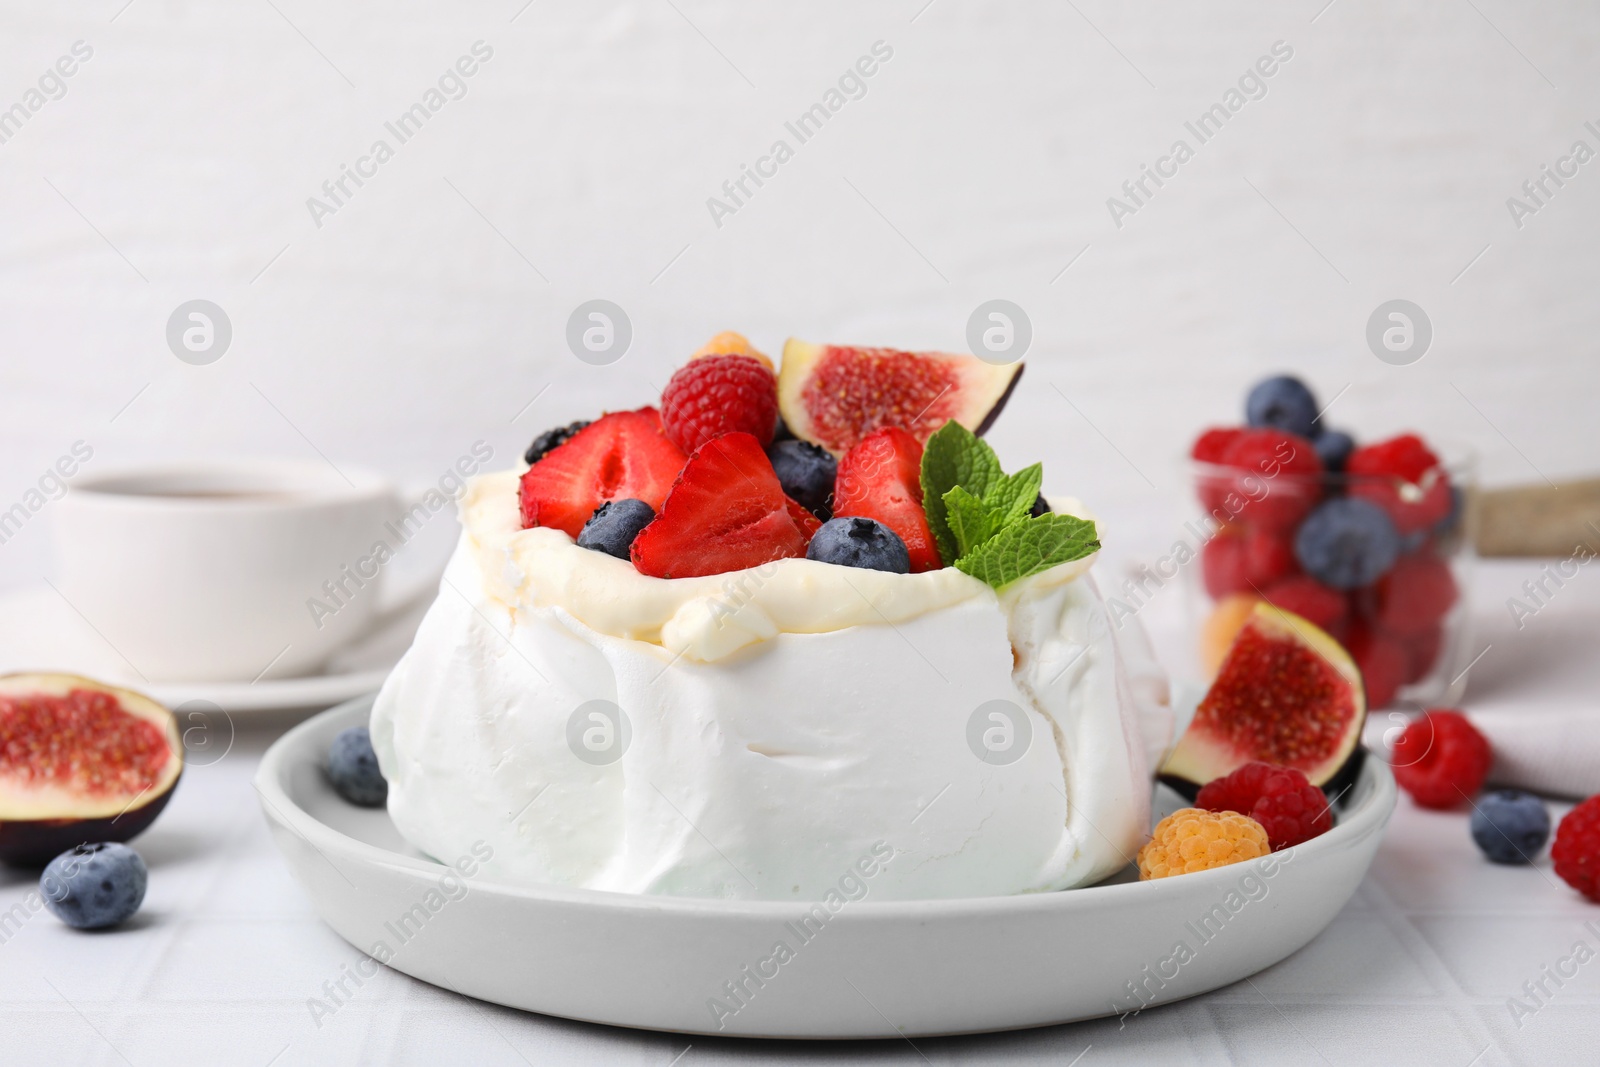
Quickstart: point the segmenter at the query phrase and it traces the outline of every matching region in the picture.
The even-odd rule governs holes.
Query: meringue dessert
[[[524,468],[475,477],[460,498],[461,538],[415,641],[379,692],[370,726],[394,824],[415,848],[448,864],[482,840],[494,849],[485,871],[505,882],[648,894],[756,900],[816,900],[848,883],[876,900],[981,897],[1087,886],[1126,868],[1148,834],[1153,767],[1172,740],[1166,685],[1135,622],[1113,627],[1091,572],[1100,542],[1094,519],[1077,500],[1039,496],[1039,465],[1008,475],[978,436],[1014,384],[1021,366],[992,367],[972,357],[804,345],[791,379],[791,341],[780,375],[738,335],[722,335],[672,378],[658,408],[616,413],[540,435]],[[781,425],[805,428],[808,439],[779,437]]]

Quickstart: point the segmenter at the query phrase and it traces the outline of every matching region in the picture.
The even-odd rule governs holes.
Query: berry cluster
[[[1497,790],[1478,796],[1491,768],[1493,756],[1490,744],[1465,716],[1456,711],[1433,709],[1409,724],[1394,742],[1388,755],[1397,781],[1421,808],[1450,809],[1471,805],[1470,835],[1491,863],[1530,865],[1536,861],[1550,836],[1552,820],[1541,798],[1520,790]],[[1550,853],[1556,874],[1589,899],[1600,903],[1600,796],[1592,796],[1575,807],[1560,821]]]
[[[1447,561],[1460,521],[1460,497],[1439,457],[1413,433],[1358,448],[1350,434],[1322,427],[1316,398],[1301,380],[1281,375],[1256,384],[1246,402],[1246,426],[1209,429],[1196,440],[1190,453],[1200,466],[1197,489],[1201,502],[1221,525],[1201,553],[1204,584],[1217,606],[1206,628],[1204,659],[1216,665],[1254,602],[1266,600],[1325,629],[1344,645],[1362,670],[1371,708],[1390,704],[1402,686],[1421,680],[1433,670],[1443,645],[1445,619],[1458,599],[1458,589]]]
[[[797,345],[786,345],[783,378],[798,380],[787,392],[794,409],[780,404],[780,383],[770,360],[739,334],[723,332],[671,376],[656,407],[612,413],[543,432],[531,444],[520,488],[522,525],[560,529],[583,547],[628,560],[643,574],[666,578],[712,575],[793,557],[905,574],[946,566],[923,504],[923,446],[937,426],[920,416],[930,408],[905,392],[937,377],[944,406],[964,424],[984,425],[995,416],[1020,368],[995,369],[970,356]],[[848,371],[853,390],[819,390],[812,378]],[[811,437],[792,433],[784,415]],[[915,407],[918,419],[900,417]]]

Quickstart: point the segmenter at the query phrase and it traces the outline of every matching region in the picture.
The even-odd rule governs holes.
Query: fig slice
[[[183,750],[175,716],[168,709],[138,693],[68,674],[24,673],[0,676],[0,860],[19,865],[40,865],[75,845],[87,842],[124,842],[146,829],[166,805],[183,769]]]
[[[1300,769],[1314,785],[1323,786],[1331,781],[1357,750],[1367,712],[1361,672],[1339,642],[1307,620],[1260,601],[1241,628],[1192,721],[1162,769],[1162,776],[1197,788],[1254,760]]]
[[[999,415],[1022,373],[1022,362],[996,366],[967,354],[901,351],[887,348],[822,345],[789,339],[784,346],[778,384],[780,413],[793,434],[842,456],[868,434],[883,427],[899,427],[923,443],[950,419],[981,436]]]

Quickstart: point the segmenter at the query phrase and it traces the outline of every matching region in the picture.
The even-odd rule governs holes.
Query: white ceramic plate
[[[192,700],[212,704],[229,713],[322,708],[375,691],[409,644],[425,605],[397,614],[390,624],[339,653],[322,673],[309,676],[223,682],[164,682],[147,680],[51,587],[43,586],[15,591],[0,598],[0,671],[60,671],[79,674],[135,689],[174,709]]]
[[[328,785],[320,767],[331,738],[342,729],[367,722],[372,700],[369,696],[330,710],[296,727],[270,748],[259,769],[257,787],[276,842],[325,921],[354,946],[421,980],[493,1003],[591,1022],[690,1033],[796,1038],[914,1037],[1025,1028],[1117,1014],[1213,990],[1256,973],[1303,947],[1339,913],[1366,873],[1395,804],[1396,788],[1386,765],[1369,758],[1331,833],[1276,856],[1270,872],[1246,864],[1153,882],[1137,882],[1126,872],[1096,887],[1058,893],[946,901],[849,903],[799,936],[804,909],[791,903],[742,902],[629,895],[554,887],[518,887],[459,875],[407,846],[383,811],[349,806]],[[1161,789],[1162,814],[1182,804]],[[793,958],[770,963],[781,940]]]

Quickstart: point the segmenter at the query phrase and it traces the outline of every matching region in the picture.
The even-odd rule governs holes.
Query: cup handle
[[[365,634],[377,633],[436,596],[443,575],[444,564],[429,569],[417,578],[398,588],[392,588],[394,583],[386,582],[377,608]],[[430,492],[440,492],[437,483],[420,481],[402,485],[392,495],[392,508],[395,516],[405,515]],[[447,507],[453,512],[455,501],[451,500]]]
[[[371,634],[379,632],[414,610],[419,605],[431,601],[437,594],[444,570],[443,566],[431,570],[421,578],[414,581],[401,591],[383,596],[365,634]]]

